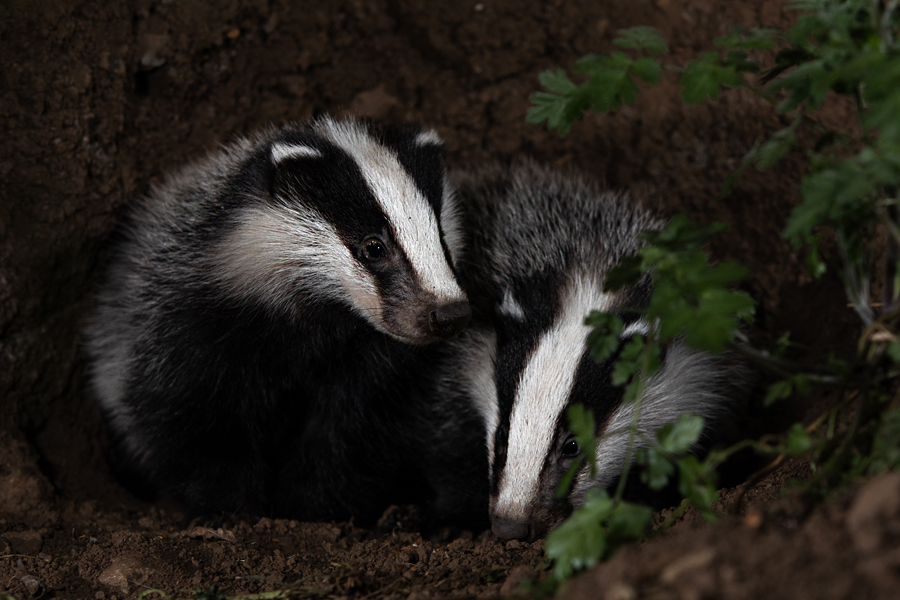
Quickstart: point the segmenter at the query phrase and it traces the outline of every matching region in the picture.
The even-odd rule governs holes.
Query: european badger
[[[588,352],[584,318],[593,309],[619,314],[625,323],[623,343],[636,334],[646,334],[649,326],[628,308],[641,308],[649,301],[649,279],[629,290],[606,294],[602,287],[607,272],[624,255],[638,249],[640,231],[660,228],[664,223],[623,194],[604,192],[578,176],[547,170],[527,161],[509,168],[497,167],[455,176],[460,201],[469,216],[471,233],[460,275],[475,310],[487,316],[451,343],[437,385],[443,404],[480,414],[482,442],[486,442],[490,476],[484,487],[489,497],[491,528],[501,538],[535,538],[544,536],[582,503],[587,489],[617,484],[625,460],[627,440],[625,433],[602,438],[595,451],[599,469],[591,479],[586,462],[577,474],[567,496],[558,500],[554,493],[580,448],[568,428],[567,406],[579,402],[594,413],[598,438],[631,425],[633,405],[622,403],[623,389],[610,384],[612,361],[597,365]],[[662,369],[647,382],[639,428],[648,435],[686,411],[705,417],[708,428],[730,411],[733,377],[722,360],[696,351],[676,340],[665,349]],[[461,440],[459,453],[475,444],[472,424],[464,422],[459,428],[447,427],[440,442],[449,448],[454,437]]]
[[[453,251],[460,235],[454,197],[445,181],[441,142],[435,132],[414,127],[381,127],[369,123],[322,118],[304,126],[289,125],[242,139],[167,178],[129,213],[96,296],[95,318],[86,333],[91,385],[129,472],[140,481],[185,503],[190,515],[237,511],[307,519],[375,519],[389,502],[405,500],[417,486],[418,416],[407,406],[432,350],[421,346],[453,336],[464,328],[472,312],[454,274]]]

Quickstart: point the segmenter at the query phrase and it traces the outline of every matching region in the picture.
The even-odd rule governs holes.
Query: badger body
[[[634,309],[646,307],[651,291],[648,277],[633,287],[615,293],[603,292],[604,277],[622,256],[638,250],[640,232],[660,228],[664,222],[622,194],[604,191],[576,174],[553,171],[525,161],[510,167],[496,166],[455,176],[459,198],[470,221],[465,262],[459,269],[478,321],[451,344],[453,351],[444,359],[437,387],[442,401],[480,415],[489,476],[485,484],[493,532],[500,538],[540,538],[582,504],[588,488],[615,486],[624,466],[633,405],[623,403],[623,388],[611,385],[612,360],[598,364],[591,358],[586,339],[590,329],[583,321],[592,309],[618,314],[624,321],[623,344],[634,335],[645,335],[650,327]],[[646,382],[639,427],[646,435],[687,411],[706,418],[707,434],[731,411],[735,375],[721,359],[690,349],[678,340],[666,346],[660,371]],[[580,450],[569,427],[566,409],[577,402],[592,412],[596,423],[597,472],[592,479],[585,461],[564,498],[554,496],[560,482]],[[446,433],[467,440],[467,427]]]
[[[92,390],[108,422],[126,473],[149,488],[185,502],[189,515],[236,511],[306,519],[375,519],[389,502],[417,500],[420,464],[413,460],[421,445],[420,415],[410,403],[434,350],[430,344],[458,333],[470,318],[469,304],[454,275],[453,254],[460,235],[454,198],[445,181],[441,141],[433,131],[323,118],[302,126],[271,128],[236,142],[167,178],[128,213],[97,291],[94,319],[85,336]]]

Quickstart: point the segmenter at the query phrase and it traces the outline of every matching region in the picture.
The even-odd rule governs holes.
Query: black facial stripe
[[[494,457],[491,481],[491,493],[499,492],[499,475],[505,470],[511,414],[517,391],[520,378],[528,357],[532,355],[539,339],[540,331],[525,332],[524,328],[528,323],[509,322],[504,326],[498,327],[497,336],[497,358],[495,376],[498,405],[498,424],[494,439]]]
[[[595,361],[587,349],[580,359],[568,404],[581,404],[593,413],[595,422],[595,435],[599,435],[605,431],[610,419],[616,410],[621,405],[624,392],[624,388],[620,386],[613,386],[611,379],[614,364],[618,359],[625,342],[623,341],[613,357],[599,364]],[[565,422],[562,427],[567,427],[569,423]]]

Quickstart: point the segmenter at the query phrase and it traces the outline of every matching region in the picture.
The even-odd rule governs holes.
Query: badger
[[[487,456],[482,494],[488,495],[491,529],[503,539],[533,539],[542,537],[582,504],[588,489],[616,486],[625,464],[634,404],[623,402],[623,388],[611,385],[612,360],[597,364],[588,351],[585,318],[592,309],[619,315],[625,324],[620,343],[649,332],[650,324],[640,316],[652,293],[649,276],[633,287],[616,292],[604,292],[604,278],[620,258],[639,249],[641,231],[660,229],[664,222],[622,193],[606,191],[579,174],[548,169],[526,160],[510,166],[494,166],[456,173],[453,178],[468,220],[467,250],[459,271],[476,315],[467,331],[451,343],[452,349],[442,360],[435,394],[460,414],[478,414],[478,427],[459,417],[460,427],[447,427],[438,440],[449,448],[457,438],[458,453],[472,465],[479,464],[470,449],[479,434]],[[705,418],[707,438],[730,414],[737,391],[737,372],[730,361],[694,350],[678,339],[664,348],[661,369],[646,382],[638,428],[652,439],[655,430],[687,411]],[[567,408],[576,402],[592,412],[596,423],[597,448],[584,450],[596,454],[597,468],[593,478],[584,460],[564,498],[555,496],[561,480],[581,451],[568,425]]]
[[[271,127],[236,141],[171,175],[131,209],[109,251],[111,258],[96,292],[94,317],[86,332],[90,387],[108,423],[123,475],[146,491],[182,501],[188,516],[246,513],[311,520],[356,518],[358,523],[375,519],[386,505],[419,493],[417,415],[410,405],[423,368],[431,362],[431,344],[458,334],[470,319],[471,308],[454,272],[462,226],[453,193],[446,181],[441,139],[434,131],[411,125],[392,126],[323,117],[309,123]]]

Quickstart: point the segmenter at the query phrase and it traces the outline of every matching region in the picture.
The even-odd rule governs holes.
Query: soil
[[[702,106],[682,106],[674,74],[642,93],[635,106],[604,115],[587,115],[565,138],[523,121],[541,69],[569,66],[587,52],[609,52],[617,29],[639,25],[656,26],[669,40],[672,64],[683,64],[736,25],[786,27],[795,16],[782,0],[490,1],[465,3],[447,0],[352,0],[331,2],[271,0],[180,1],[4,0],[0,5],[0,401],[0,593],[17,598],[134,598],[150,587],[178,597],[215,587],[231,595],[291,588],[299,594],[344,597],[500,597],[522,592],[521,581],[547,577],[541,543],[501,542],[489,532],[455,532],[423,539],[416,507],[391,507],[374,530],[347,523],[303,523],[281,520],[239,520],[219,528],[181,527],[178,507],[141,503],[111,475],[102,421],[85,390],[79,333],[87,313],[92,278],[103,259],[103,245],[127,202],[146,191],[164,172],[262,124],[331,113],[420,122],[435,128],[446,141],[451,166],[529,155],[552,164],[571,164],[632,194],[667,215],[685,211],[693,220],[731,222],[729,233],[711,247],[717,258],[739,260],[751,270],[744,287],[759,302],[754,335],[770,341],[785,331],[810,350],[807,360],[851,352],[858,329],[835,276],[811,281],[798,254],[778,234],[797,197],[804,159],[794,155],[766,173],[748,171],[729,197],[718,201],[719,188],[756,140],[789,124],[759,97],[733,92]],[[815,507],[786,494],[788,478],[806,476],[807,466],[792,463],[777,471],[750,492],[735,514],[711,526],[689,511],[668,533],[630,548],[572,581],[560,594],[573,598],[799,598],[892,597],[900,582],[900,479],[886,474]],[[810,417],[827,397],[785,403],[777,419]],[[841,125],[855,118],[849,107],[832,101],[820,117],[824,124]],[[723,490],[723,509],[733,506],[736,490]]]

